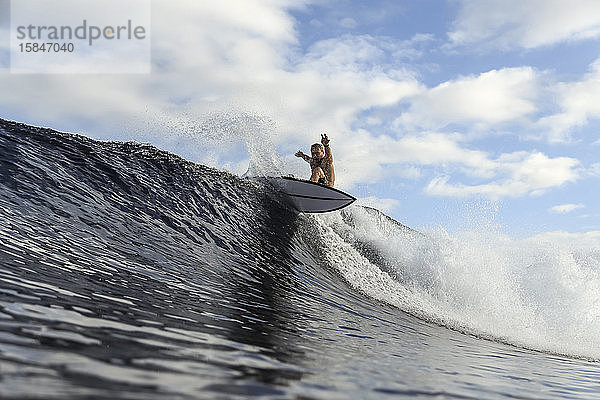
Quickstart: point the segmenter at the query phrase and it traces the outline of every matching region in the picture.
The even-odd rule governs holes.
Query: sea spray
[[[342,212],[320,216],[313,219],[322,244],[324,257],[351,285],[369,296],[396,306],[412,314],[460,331],[528,348],[591,359],[600,359],[600,340],[597,335],[600,330],[600,272],[597,247],[578,247],[573,243],[529,239],[517,240],[495,232],[465,232],[451,235],[442,229],[428,230],[420,235],[360,207],[351,207]]]
[[[277,131],[275,122],[267,115],[259,112],[240,111],[234,106],[227,108],[215,106],[213,110],[200,113],[193,109],[193,104],[176,111],[166,112],[155,111],[146,115],[146,126],[143,132],[132,132],[133,136],[160,146],[168,146],[187,159],[209,166],[226,170],[235,174],[248,176],[283,175],[284,168],[273,141]]]

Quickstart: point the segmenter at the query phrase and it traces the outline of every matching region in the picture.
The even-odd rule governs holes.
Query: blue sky
[[[441,226],[452,232],[478,224],[520,237],[551,232],[555,235],[600,238],[600,208],[595,187],[600,183],[600,134],[600,2],[592,0],[542,0],[302,1],[268,0],[152,2],[152,74],[11,74],[8,68],[8,0],[0,0],[0,117],[84,134],[99,139],[144,141],[202,163],[242,174],[246,169],[251,155],[257,160],[274,151],[285,172],[308,175],[307,166],[291,155],[299,148],[306,150],[325,130],[332,140],[339,186],[412,227]]]

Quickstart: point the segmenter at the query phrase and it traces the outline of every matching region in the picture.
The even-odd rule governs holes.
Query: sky
[[[292,155],[300,148],[307,152],[322,132],[328,134],[334,154],[337,186],[413,228],[441,227],[449,231],[475,228],[492,229],[518,237],[541,235],[600,238],[600,204],[596,187],[600,182],[600,1],[592,0],[368,0],[292,0],[152,1],[151,74],[18,74],[10,72],[9,35],[10,1],[0,0],[0,117],[104,140],[148,142],[193,161],[243,175],[251,159],[275,157],[283,172],[309,176],[308,166]]]

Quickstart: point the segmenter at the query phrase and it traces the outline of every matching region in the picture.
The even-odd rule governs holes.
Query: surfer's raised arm
[[[329,145],[330,140],[328,138],[326,134],[322,134],[321,137],[321,142],[324,148],[325,155],[325,159],[329,162],[333,162],[333,157],[331,149]]]
[[[333,187],[335,180],[335,175],[333,163],[333,157],[331,149],[329,145],[330,141],[326,134],[321,134],[321,142],[323,146],[324,150],[324,155],[323,160],[321,163],[322,168],[325,174],[328,186]]]

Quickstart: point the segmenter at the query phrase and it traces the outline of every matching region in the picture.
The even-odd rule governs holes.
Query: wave
[[[232,327],[247,316],[240,308],[252,308],[254,318],[289,332],[295,329],[294,309],[285,305],[291,287],[301,287],[304,294],[324,291],[342,307],[360,307],[360,295],[372,298],[389,305],[427,321],[472,335],[535,350],[600,360],[600,268],[600,250],[593,246],[545,242],[541,240],[515,240],[489,231],[451,235],[441,229],[416,232],[374,209],[355,205],[338,212],[318,216],[298,215],[289,209],[276,192],[259,179],[240,177],[188,161],[147,144],[94,141],[86,137],[0,120],[0,216],[5,223],[0,228],[0,260],[2,267],[4,314],[27,316],[51,311],[38,291],[53,287],[53,306],[63,308],[62,322],[75,317],[66,311],[88,310],[86,318],[112,316],[113,321],[134,326],[136,321],[162,318],[192,320],[211,332],[234,331],[240,343],[258,344],[286,339]],[[306,303],[309,311],[317,295],[306,295],[293,301]],[[144,319],[131,310],[133,304],[149,315]],[[158,302],[164,305],[158,310],[148,305]],[[16,307],[15,298],[27,306]],[[179,306],[168,310],[169,301]]]

